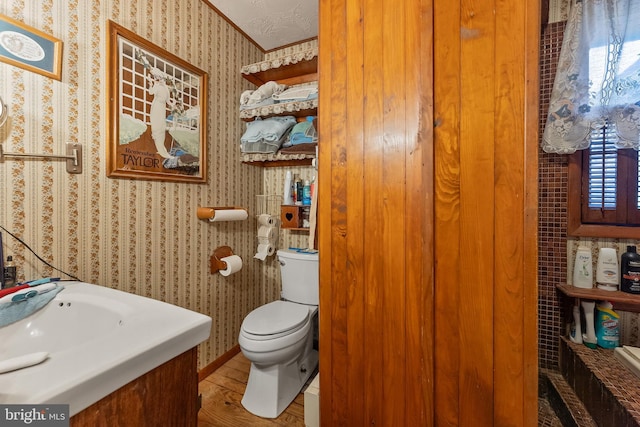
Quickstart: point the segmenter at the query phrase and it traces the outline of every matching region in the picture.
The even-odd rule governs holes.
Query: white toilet
[[[243,354],[252,362],[247,386],[241,404],[250,412],[260,417],[277,418],[295,398],[318,365],[318,352],[313,348],[314,320],[317,316],[319,295],[319,280],[318,253],[309,253],[290,250],[279,250],[277,254],[280,265],[282,284],[282,300],[272,302],[255,309],[247,315],[242,324],[239,336],[239,345]]]

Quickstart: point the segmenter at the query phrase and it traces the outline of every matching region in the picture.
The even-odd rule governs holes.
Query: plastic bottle
[[[613,305],[609,302],[603,301],[596,304],[595,323],[595,329],[597,340],[597,345],[603,348],[611,349],[619,346],[619,316],[613,309]]]
[[[595,332],[594,311],[595,305],[595,301],[580,301],[584,312],[585,322],[585,334],[583,334],[583,342],[587,347],[592,348],[597,348],[597,337]]]
[[[618,263],[618,258],[616,250],[612,248],[600,248],[596,270],[596,282],[597,288],[605,290],[614,291],[618,289],[619,280],[618,277],[619,270]]]
[[[593,267],[591,251],[589,247],[585,246],[579,246],[576,253],[573,274],[573,286],[581,288],[593,288]]]
[[[303,184],[300,178],[297,178],[295,182],[295,205],[302,205],[303,193]]]
[[[570,336],[570,340],[575,343],[579,344],[583,343],[581,323],[580,312],[580,307],[578,303],[576,303],[573,308],[573,316],[574,320],[572,326]]]
[[[4,270],[4,260],[2,236],[2,232],[0,232],[0,289],[5,289]]]
[[[11,255],[9,255],[4,265],[4,287],[7,288],[15,286],[16,282],[17,272],[17,268],[15,264]]]
[[[311,204],[311,189],[309,180],[305,180],[305,181],[302,194],[303,194],[302,200],[302,204],[306,206],[312,205]]]
[[[311,197],[313,197],[313,196],[315,192],[315,182],[316,178],[314,175],[313,177],[310,184]]]
[[[283,204],[286,205],[293,205],[294,201],[293,202],[292,191],[292,173],[290,170],[286,172],[286,176],[284,184],[283,199]]]
[[[636,253],[636,246],[627,246],[627,251],[621,257],[620,269],[621,291],[634,294],[640,294],[640,254]]]

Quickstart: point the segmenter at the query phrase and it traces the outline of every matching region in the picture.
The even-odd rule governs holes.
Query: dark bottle
[[[640,254],[636,253],[636,246],[627,246],[627,251],[621,257],[621,276],[621,291],[634,294],[640,294]]]
[[[16,285],[16,281],[17,271],[16,266],[11,255],[9,255],[4,265],[4,288],[8,288],[12,287]]]

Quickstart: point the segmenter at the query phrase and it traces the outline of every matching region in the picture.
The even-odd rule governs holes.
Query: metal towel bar
[[[56,154],[37,154],[13,152],[5,152],[1,143],[0,146],[0,162],[4,161],[5,157],[20,158],[18,157],[29,158],[40,158],[63,159],[67,160],[66,169],[68,173],[77,174],[82,173],[82,145],[73,143],[66,143],[66,155]]]

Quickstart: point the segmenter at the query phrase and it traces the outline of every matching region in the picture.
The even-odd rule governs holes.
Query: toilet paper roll
[[[237,272],[241,270],[242,266],[242,258],[237,255],[233,255],[219,259],[227,264],[227,268],[223,270],[219,270],[219,273],[223,276],[228,276]]]
[[[264,261],[265,260],[267,256],[271,256],[274,255],[275,251],[275,247],[273,245],[269,244],[259,244],[257,250],[256,255],[255,253],[254,258]]]
[[[267,214],[260,214],[258,217],[258,225],[261,226],[269,226],[274,227],[278,225],[278,218],[275,216]]]
[[[258,239],[262,241],[266,240],[268,241],[272,241],[277,235],[277,230],[275,227],[267,226],[260,226],[258,229]]]

